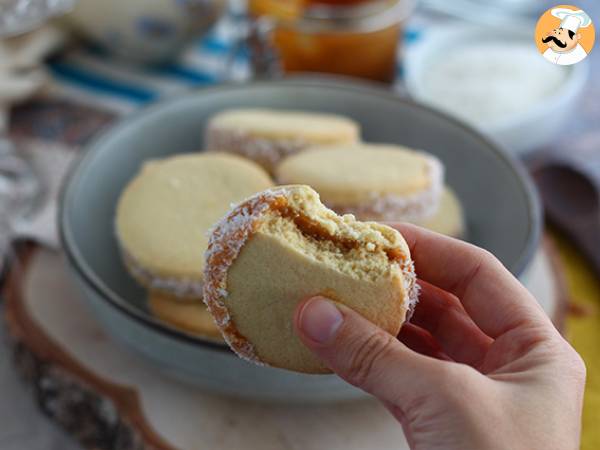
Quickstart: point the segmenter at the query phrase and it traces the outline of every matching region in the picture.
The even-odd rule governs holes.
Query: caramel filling
[[[399,262],[403,262],[405,261],[405,257],[403,253],[397,248],[387,248],[389,249],[384,249],[389,260],[392,261]]]
[[[278,213],[281,217],[292,220],[301,233],[306,236],[319,241],[329,240],[337,247],[342,249],[346,252],[360,247],[360,242],[354,239],[342,238],[333,235],[325,228],[317,222],[302,214],[290,207],[285,197],[277,197],[270,205],[271,210]],[[372,251],[378,251],[383,250],[386,254],[390,262],[403,262],[405,258],[400,249],[394,248],[382,248],[379,246]]]

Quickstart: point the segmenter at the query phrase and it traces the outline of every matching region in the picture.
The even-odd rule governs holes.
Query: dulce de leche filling
[[[347,252],[360,247],[360,242],[355,239],[341,237],[333,235],[324,227],[317,222],[289,206],[288,200],[284,197],[276,197],[270,204],[270,210],[276,212],[283,218],[292,220],[300,232],[304,235],[318,241],[329,240],[337,247]],[[405,256],[399,248],[381,248],[381,246],[376,246],[372,251],[378,251],[383,250],[386,254],[390,262],[404,262]]]

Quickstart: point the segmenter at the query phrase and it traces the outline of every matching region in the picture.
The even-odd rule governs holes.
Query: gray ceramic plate
[[[447,179],[462,201],[466,211],[469,239],[495,253],[508,268],[518,275],[526,269],[537,246],[540,228],[540,211],[530,183],[521,168],[499,149],[468,127],[437,112],[397,97],[388,91],[345,81],[296,79],[283,81],[210,88],[150,107],[111,128],[92,144],[74,169],[64,189],[59,225],[68,262],[85,300],[112,334],[146,356],[164,370],[209,389],[221,392],[264,399],[322,401],[353,398],[362,394],[334,376],[311,376],[251,365],[233,356],[225,347],[209,343],[158,322],[146,310],[143,291],[128,275],[120,259],[113,229],[115,206],[120,192],[145,160],[183,152],[195,152],[201,148],[204,125],[210,116],[223,109],[242,106],[298,109],[346,114],[359,121],[364,129],[363,138],[369,141],[398,143],[428,151],[442,159],[447,169]]]

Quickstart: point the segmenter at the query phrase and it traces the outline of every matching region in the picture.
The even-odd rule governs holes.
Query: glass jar
[[[310,72],[331,73],[357,77],[384,82],[392,82],[395,76],[398,48],[401,44],[402,32],[406,20],[414,8],[414,0],[379,0],[373,1],[353,0],[249,0],[249,13],[254,20],[249,39],[252,66],[255,76],[267,76],[279,72],[287,73]]]

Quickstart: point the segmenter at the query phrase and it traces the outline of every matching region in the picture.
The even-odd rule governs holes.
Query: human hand
[[[402,425],[411,449],[427,450],[548,449],[562,450],[579,448],[580,423],[586,369],[581,358],[557,331],[531,294],[488,252],[469,244],[408,225],[397,225],[410,247],[422,288],[419,302],[411,320],[403,326],[397,340],[350,309],[322,297],[310,298],[300,304],[294,318],[295,329],[302,341],[343,379],[377,397]]]

